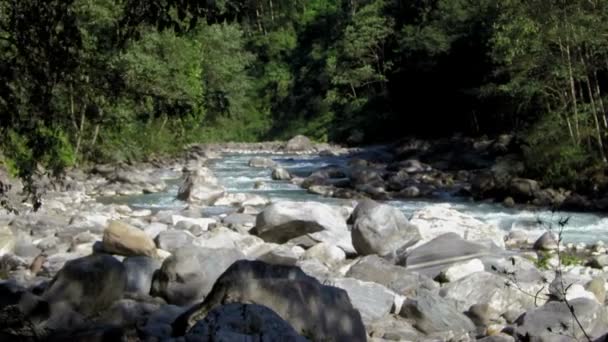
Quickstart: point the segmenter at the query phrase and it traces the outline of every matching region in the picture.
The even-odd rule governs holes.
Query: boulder
[[[390,315],[380,320],[366,326],[368,333],[371,338],[370,341],[419,341],[423,340],[423,335],[419,330],[413,327],[413,323],[409,320],[396,316]]]
[[[248,164],[250,167],[257,168],[273,168],[277,166],[277,163],[271,159],[266,157],[254,157],[249,160]]]
[[[365,323],[369,323],[382,318],[390,313],[395,303],[396,294],[382,285],[372,282],[363,281],[352,278],[338,278],[329,280],[333,286],[340,288],[346,291],[355,309],[359,310],[362,318]]]
[[[296,202],[282,201],[270,205],[263,210],[256,218],[256,227],[251,231],[268,242],[283,243],[295,238],[302,236],[307,236],[316,241],[321,242],[326,242],[337,246],[341,248],[347,253],[354,253],[354,249],[352,245],[350,233],[345,220],[339,211],[328,205],[315,202]]]
[[[365,281],[374,282],[385,286],[400,295],[407,296],[415,296],[417,292],[423,289],[430,290],[434,290],[438,289],[438,285],[431,279],[423,275],[410,271],[403,267],[394,265],[383,259],[375,255],[371,255],[362,258],[352,265],[345,276]]]
[[[473,259],[466,262],[454,264],[441,271],[438,277],[443,282],[453,282],[465,277],[471,274],[484,271],[484,266],[483,262],[479,259]]]
[[[300,152],[309,151],[313,149],[313,145],[310,139],[305,136],[301,135],[297,135],[292,138],[286,142],[285,146],[285,150],[291,152]]]
[[[272,341],[305,342],[309,340],[299,335],[289,323],[284,320],[271,309],[263,305],[249,304],[234,303],[220,306],[219,306],[210,311],[205,318],[197,322],[188,333],[186,337],[187,341],[208,342],[251,341]]]
[[[164,298],[169,304],[184,305],[188,305],[193,304],[205,298],[211,289],[216,280],[231,264],[240,259],[244,258],[243,254],[239,251],[235,249],[213,249],[200,247],[190,245],[176,250],[175,253],[165,260],[159,270],[155,273],[152,284],[151,294],[157,296]]]
[[[173,253],[177,250],[187,245],[191,245],[196,237],[188,231],[182,230],[168,230],[162,232],[158,234],[154,240],[157,247],[168,252]]]
[[[7,226],[0,226],[0,256],[11,253],[15,252],[16,242],[16,238],[11,229]]]
[[[457,234],[462,238],[468,241],[491,243],[499,247],[504,248],[504,238],[505,232],[495,225],[485,223],[467,215],[450,208],[449,205],[439,204],[428,206],[415,212],[410,220],[410,224],[417,226],[422,236],[422,241],[428,241],[448,232]]]
[[[53,279],[41,298],[50,303],[67,303],[78,312],[86,316],[90,316],[103,310],[122,298],[127,284],[127,277],[124,265],[114,257],[106,254],[96,254],[76,259],[66,262],[64,266]]]
[[[264,305],[273,310],[299,333],[312,340],[351,341],[355,342],[367,340],[365,330],[359,313],[352,305],[346,292],[335,287],[323,285],[313,278],[308,276],[296,267],[272,265],[257,261],[242,260],[235,263],[217,280],[212,291],[203,302],[194,306],[176,320],[173,324],[173,334],[178,337],[184,334],[216,307],[233,303],[243,303]]]
[[[546,232],[540,236],[536,241],[533,246],[534,250],[545,251],[552,251],[557,249],[558,247],[558,238],[554,233],[550,232]]]
[[[422,290],[414,297],[409,299],[404,302],[399,315],[414,321],[414,327],[427,334],[452,331],[457,332],[463,332],[467,333],[475,330],[475,326],[469,318],[445,300],[429,291]]]
[[[454,233],[446,233],[410,251],[401,257],[400,263],[405,265],[409,270],[415,270],[432,278],[437,277],[443,269],[450,265],[473,259],[491,255],[490,250],[486,247],[480,244],[464,240],[458,235]]]
[[[335,246],[331,245],[327,243],[321,242],[310,248],[303,254],[303,259],[314,259],[319,261],[325,265],[330,267],[335,266],[344,261],[345,261],[346,257],[345,252],[341,249]]]
[[[531,179],[519,178],[513,178],[509,183],[508,191],[511,196],[516,199],[523,200],[531,200],[540,189],[539,183]]]
[[[551,301],[540,307],[529,310],[523,316],[518,319],[514,334],[517,340],[524,339],[531,341],[547,341],[559,335],[577,340],[586,339],[585,335],[576,322],[566,302]],[[604,307],[596,302],[598,301],[583,298],[579,298],[569,302],[576,317],[581,324],[584,330],[593,341],[608,332],[608,316]]]
[[[184,180],[181,186],[178,188],[177,199],[192,203],[207,205],[213,204],[215,201],[223,196],[225,192],[224,188],[217,184],[217,179],[212,175],[210,170],[203,168],[191,172],[187,172]]]
[[[367,199],[359,202],[351,217],[353,227],[351,232],[353,245],[356,251],[362,255],[377,254],[381,256],[394,256],[397,250],[408,247],[419,241],[421,237],[417,227],[409,223],[404,214],[398,209],[388,205],[378,203],[372,200]]]
[[[104,230],[102,244],[103,250],[109,253],[127,256],[156,256],[156,247],[153,240],[142,230],[119,221],[111,221],[109,226]]]
[[[134,257],[128,257],[123,260],[123,264],[126,272],[127,282],[125,290],[127,292],[148,295],[150,292],[153,276],[156,270],[160,269],[161,263],[156,259],[144,256],[138,256]]]
[[[273,180],[289,180],[292,178],[290,173],[286,170],[283,168],[279,167],[272,169],[272,173],[271,176]]]

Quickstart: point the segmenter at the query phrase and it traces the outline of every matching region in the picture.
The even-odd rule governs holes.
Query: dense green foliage
[[[173,153],[190,142],[284,138],[300,132],[321,141],[359,143],[394,140],[409,135],[440,136],[461,132],[473,134],[519,133],[529,145],[524,150],[531,174],[553,184],[572,184],[581,168],[592,168],[605,162],[608,127],[605,103],[608,69],[608,0],[541,1],[443,0],[223,0],[219,1],[173,0],[0,0],[0,135],[5,156],[12,169],[27,174],[38,162],[55,170],[91,160],[100,161],[137,159],[160,153]]]

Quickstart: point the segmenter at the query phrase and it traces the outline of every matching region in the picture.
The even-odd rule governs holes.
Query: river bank
[[[60,184],[49,182],[37,211],[22,202],[18,213],[3,213],[0,240],[2,278],[0,294],[1,337],[29,340],[72,338],[79,335],[82,340],[124,337],[133,340],[162,340],[185,335],[187,340],[231,339],[244,336],[277,340],[402,340],[413,341],[486,339],[505,341],[568,335],[583,336],[580,328],[570,325],[572,316],[562,298],[568,299],[588,334],[603,335],[608,322],[605,300],[608,258],[603,243],[574,244],[559,247],[553,236],[524,228],[506,231],[446,204],[426,202],[406,214],[394,200],[383,203],[360,199],[361,189],[352,188],[354,196],[340,199],[320,197],[300,185],[321,169],[333,181],[345,180],[329,169],[351,168],[354,161],[383,157],[385,148],[349,150],[330,146],[315,147],[260,144],[192,146],[184,158],[118,166],[97,166],[88,173],[72,169]]]

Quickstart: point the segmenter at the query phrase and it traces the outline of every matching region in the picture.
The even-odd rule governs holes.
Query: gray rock
[[[601,254],[603,255],[593,256],[590,260],[589,265],[595,268],[602,269],[607,266],[608,266],[608,254]]]
[[[161,264],[158,260],[144,256],[137,257],[129,257],[122,261],[125,268],[127,277],[127,284],[125,290],[127,292],[142,294],[146,295],[150,293],[154,272],[160,268]]]
[[[143,231],[126,223],[117,221],[111,221],[108,227],[105,229],[102,242],[103,250],[109,253],[127,256],[152,256],[156,255],[156,246],[150,237]]]
[[[352,278],[338,278],[329,280],[333,286],[343,289],[347,292],[350,299],[355,309],[359,310],[362,318],[365,323],[370,323],[389,314],[395,302],[395,293],[382,285],[371,282],[362,281]]]
[[[594,294],[599,303],[601,304],[605,303],[606,299],[606,291],[605,287],[606,281],[601,277],[595,277],[585,285],[585,289],[590,292]]]
[[[554,233],[550,232],[546,232],[538,238],[534,244],[533,248],[536,250],[546,251],[550,251],[555,250],[558,248],[558,238]]]
[[[210,170],[205,168],[199,169],[193,172],[186,173],[186,178],[178,190],[177,199],[192,203],[207,205],[213,204],[215,201],[223,196],[225,192],[224,188],[217,184],[217,179],[212,175]]]
[[[138,328],[144,336],[150,338],[148,339],[142,337],[142,340],[147,341],[162,340],[162,341],[170,339],[172,334],[172,329],[171,325],[173,321],[183,313],[185,312],[186,308],[173,305],[162,305],[157,311],[148,316]]]
[[[286,170],[284,168],[278,167],[272,170],[271,176],[273,180],[289,180],[292,178],[290,173]]]
[[[263,157],[254,157],[249,160],[248,164],[250,167],[257,168],[272,168],[277,166],[276,162],[269,158]]]
[[[530,179],[520,178],[514,178],[510,181],[508,189],[510,193],[514,198],[524,200],[528,200],[534,197],[535,193],[541,190],[538,182]]]
[[[541,307],[532,309],[518,319],[514,336],[518,339],[525,339],[531,341],[547,341],[553,338],[557,335],[572,337],[576,340],[585,338],[584,334],[575,321],[571,312],[566,303],[562,302],[549,302]],[[569,301],[577,318],[586,332],[593,339],[597,338],[608,332],[608,316],[604,308],[595,301],[583,298],[580,298]]]
[[[270,205],[263,210],[256,218],[256,226],[252,232],[268,242],[284,243],[292,239],[305,235],[319,242],[325,242],[336,245],[348,253],[354,253],[354,249],[352,246],[351,237],[345,220],[342,216],[339,211],[328,205],[314,202],[297,202],[281,201]]]
[[[285,146],[285,150],[291,152],[296,152],[309,151],[313,149],[313,146],[311,140],[305,136],[301,135],[297,135],[292,138],[286,142]]]
[[[414,328],[411,321],[402,318],[398,316],[388,316],[371,324],[367,325],[368,334],[373,338],[381,340],[371,340],[374,341],[422,341],[422,334],[418,329]]]
[[[414,327],[427,334],[450,331],[465,332],[475,331],[475,327],[471,320],[445,300],[429,291],[422,290],[413,298],[405,301],[399,315],[415,321]]]
[[[222,219],[222,223],[223,223],[229,227],[242,228],[250,228],[255,226],[256,216],[252,215],[240,213],[232,213]]]
[[[160,305],[156,304],[136,301],[132,299],[123,299],[116,302],[109,308],[100,314],[101,317],[96,322],[110,325],[123,326],[133,325],[147,317],[151,314],[159,309]]]
[[[243,341],[255,341],[266,342],[275,341],[304,342],[308,340],[297,333],[289,323],[285,321],[271,309],[262,305],[233,303],[216,307],[208,313],[206,317],[195,324],[186,336],[186,341],[191,342],[220,342]]]
[[[154,276],[152,284],[151,294],[157,296],[164,298],[169,304],[183,305],[187,305],[195,303],[205,298],[211,289],[216,280],[231,264],[240,259],[244,258],[243,254],[239,251],[234,249],[216,249],[204,248],[190,245],[180,248],[172,255],[164,261],[161,267]]]
[[[410,271],[403,267],[394,265],[375,255],[371,255],[362,258],[350,268],[346,275],[349,277],[381,284],[394,291],[398,294],[410,297],[416,295],[416,293],[422,289],[430,290],[434,290],[438,289],[438,285],[431,279],[423,275]]]
[[[489,255],[489,249],[483,245],[464,240],[458,235],[454,233],[446,233],[432,240],[425,244],[414,249],[406,254],[404,262],[408,269],[415,270],[428,276],[434,278],[440,274],[441,270],[452,264],[457,263],[484,256]]]
[[[127,276],[123,264],[111,255],[95,254],[89,256],[69,261],[65,265],[54,278],[42,298],[52,304],[62,302],[68,303],[79,313],[88,316],[103,310],[122,298],[127,282]]]
[[[421,237],[417,227],[409,223],[404,214],[398,209],[388,205],[378,203],[372,200],[367,199],[359,202],[351,217],[353,223],[352,234],[353,245],[357,252],[362,255],[377,254],[381,256],[389,255],[394,256],[397,250],[408,247],[419,241]]]
[[[296,264],[300,256],[288,245],[275,245],[272,249],[265,253],[257,257],[257,261],[258,260],[271,264],[280,265],[288,265],[292,266]]]
[[[323,242],[317,244],[306,251],[303,256],[303,259],[315,259],[327,266],[332,267],[344,261],[346,258],[345,252],[341,249],[335,246]]]
[[[12,253],[15,251],[16,239],[14,234],[11,229],[7,226],[0,226],[0,256],[8,253]]]
[[[158,235],[154,240],[158,248],[165,250],[171,253],[173,253],[184,246],[192,244],[195,238],[193,234],[188,231],[182,230],[168,230],[160,233]]]
[[[322,285],[315,279],[306,275],[297,267],[271,265],[262,262],[241,260],[235,263],[217,280],[212,291],[202,303],[196,305],[175,321],[173,325],[173,334],[178,336],[184,333],[216,307],[223,304],[238,303],[249,303],[267,306],[292,325],[296,332],[306,336],[313,340],[350,341],[366,341],[366,334],[359,312],[353,308],[345,291],[334,287]]]

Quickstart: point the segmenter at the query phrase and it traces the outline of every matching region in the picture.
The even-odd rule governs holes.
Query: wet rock
[[[156,246],[150,237],[146,233],[139,229],[122,222],[116,221],[111,221],[109,225],[104,232],[102,242],[103,250],[110,253],[128,256],[154,256],[156,253]]]
[[[249,160],[248,164],[250,167],[257,168],[273,168],[277,166],[277,163],[271,159],[266,157],[254,157]]]
[[[313,149],[313,145],[309,138],[305,136],[301,135],[297,135],[292,138],[286,142],[285,146],[285,150],[291,152],[298,152],[309,151]]]
[[[264,209],[256,218],[256,226],[252,232],[268,242],[283,243],[295,238],[305,235],[319,242],[327,242],[335,245],[341,248],[348,253],[354,253],[354,249],[352,245],[350,234],[345,220],[339,212],[332,207],[321,203],[311,202],[293,202],[283,201],[272,204]]]
[[[291,178],[291,176],[289,172],[283,168],[279,167],[277,168],[273,168],[271,176],[273,180],[290,180]]]
[[[351,219],[353,226],[351,233],[354,248],[361,255],[377,254],[381,256],[392,256],[400,249],[405,248],[414,244],[420,240],[420,233],[417,227],[409,223],[407,219],[402,212],[398,209],[388,205],[378,203],[372,200],[361,200],[352,214]]]
[[[213,175],[210,170],[203,168],[190,172],[186,173],[186,178],[178,190],[177,199],[192,203],[207,205],[213,204],[216,200],[220,198],[224,195],[225,191],[222,187],[217,184],[217,180]]]
[[[353,308],[345,291],[334,287],[322,285],[315,279],[306,275],[297,267],[270,265],[262,262],[241,260],[235,263],[217,280],[212,291],[202,303],[196,305],[176,320],[173,325],[173,333],[177,336],[181,336],[218,305],[236,303],[246,303],[264,305],[273,310],[293,327],[297,333],[304,334],[313,340],[352,341],[366,341],[366,334],[359,312]]]
[[[184,305],[192,304],[204,299],[211,289],[216,279],[233,263],[237,260],[244,258],[243,254],[239,251],[234,249],[213,249],[194,246],[184,246],[164,261],[161,267],[154,276],[152,284],[151,294],[164,298],[169,304]]]

